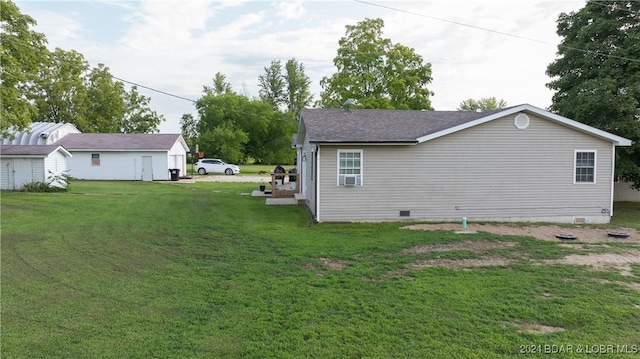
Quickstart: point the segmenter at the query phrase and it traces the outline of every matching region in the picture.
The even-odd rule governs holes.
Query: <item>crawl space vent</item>
[[[582,217],[574,217],[574,224],[586,224],[587,222],[586,218]]]
[[[529,125],[529,118],[526,114],[522,113],[519,113],[514,119],[514,126],[518,129],[526,129]]]
[[[409,217],[410,215],[410,211],[400,211],[399,214],[400,217]]]

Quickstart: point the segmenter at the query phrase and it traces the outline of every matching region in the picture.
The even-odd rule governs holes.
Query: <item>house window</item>
[[[575,168],[574,183],[586,183],[595,184],[596,166],[596,151],[575,151]]]
[[[362,186],[362,151],[360,150],[351,151],[343,150],[338,150],[338,186]]]
[[[91,154],[91,165],[94,166],[100,166],[100,154]]]

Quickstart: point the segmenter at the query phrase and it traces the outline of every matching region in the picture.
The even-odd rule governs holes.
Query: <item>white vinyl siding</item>
[[[579,184],[585,183],[588,184],[596,184],[596,151],[592,151],[576,150],[575,153],[574,179],[574,183]]]
[[[590,222],[608,222],[610,207],[613,146],[610,142],[530,114],[530,125],[525,129],[518,129],[513,125],[514,117],[509,116],[416,145],[386,145],[354,146],[354,150],[362,150],[366,155],[362,160],[362,165],[366,170],[366,186],[359,187],[357,191],[343,186],[336,186],[337,150],[350,150],[346,145],[322,145],[320,151],[319,192],[321,196],[317,213],[322,221],[369,221],[409,219],[418,220],[458,220],[465,216],[470,220],[497,220],[518,221],[541,220],[571,222],[573,218],[584,217]],[[576,186],[572,177],[575,165],[575,151],[586,148],[596,152],[597,169],[593,186]],[[400,211],[410,211],[410,217],[400,217]]]
[[[302,144],[301,150],[304,155],[305,164],[304,169],[305,172],[301,175],[301,179],[306,183],[304,185],[300,184],[302,193],[306,200],[306,205],[314,216],[316,215],[316,210],[317,206],[316,195],[317,185],[316,176],[320,168],[317,162],[319,157],[318,148],[315,144],[310,143],[308,137],[304,136],[304,141]],[[305,132],[303,131],[298,134],[305,134]],[[334,178],[334,187],[335,185],[335,176]]]
[[[48,183],[50,180],[52,186],[63,187],[67,185],[63,182],[53,181],[54,178],[62,175],[66,173],[67,169],[67,160],[65,156],[59,151],[55,151],[44,159],[45,169],[45,177]]]
[[[340,186],[351,185],[362,186],[362,150],[338,150],[338,155],[337,184]],[[350,179],[354,182],[349,182]]]
[[[151,152],[152,151],[128,152],[124,151],[102,152],[98,153],[100,157],[100,166],[92,165],[92,154],[97,154],[94,151],[86,152],[75,150],[72,157],[67,159],[68,167],[70,170],[69,175],[75,178],[85,180],[142,180],[142,157],[147,156],[152,156],[153,180],[170,180],[170,175],[169,168],[174,168],[175,163],[171,161],[170,156],[167,151],[163,151]]]

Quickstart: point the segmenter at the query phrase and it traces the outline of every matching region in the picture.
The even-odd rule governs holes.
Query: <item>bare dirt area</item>
[[[402,251],[408,254],[414,254],[434,252],[439,252],[459,250],[467,250],[475,252],[479,252],[494,249],[499,249],[513,247],[517,245],[517,242],[493,242],[482,240],[469,240],[462,242],[449,244],[429,245],[419,245]]]
[[[520,332],[534,334],[546,334],[550,333],[561,332],[565,330],[564,328],[543,325],[536,323],[503,323],[504,326],[513,326],[517,327]]]
[[[614,269],[619,271],[621,275],[629,276],[633,276],[631,265],[634,264],[640,264],[640,251],[636,250],[630,250],[623,253],[592,253],[584,255],[576,254],[567,256],[561,259],[555,260],[545,260],[534,262],[537,264],[557,264],[580,265],[589,266],[597,270],[605,270]]]
[[[502,235],[508,235],[532,237],[543,240],[554,241],[560,241],[555,235],[567,234],[576,235],[576,241],[587,243],[614,242],[633,242],[640,243],[640,232],[630,228],[605,229],[599,228],[577,227],[562,227],[554,225],[547,225],[543,226],[533,225],[518,226],[505,224],[469,224],[464,231],[484,232]],[[435,230],[456,231],[462,231],[462,225],[455,223],[445,223],[441,224],[421,224],[405,226],[403,229],[437,231]],[[608,232],[619,232],[628,233],[629,237],[625,239],[615,238],[608,235]]]
[[[444,267],[454,269],[460,269],[478,267],[503,266],[513,263],[515,260],[497,256],[487,256],[487,257],[468,259],[444,259],[422,260],[411,263],[407,265],[407,269],[422,269],[432,267]]]
[[[634,229],[626,228],[609,229],[577,227],[562,227],[554,225],[542,226],[535,225],[519,226],[504,224],[471,224],[466,228],[464,233],[482,232],[503,235],[525,236],[542,240],[559,242],[559,246],[586,251],[598,248],[598,253],[571,254],[561,259],[532,261],[532,263],[541,265],[548,264],[559,264],[588,266],[596,270],[616,270],[626,276],[634,276],[631,265],[640,264],[640,250],[633,248],[625,251],[618,249],[607,253],[611,242],[632,243],[636,244],[640,243],[640,233]],[[481,239],[475,240],[468,239],[458,243],[434,245],[422,245],[403,250],[408,254],[415,254],[442,251],[468,250],[478,253],[488,250],[513,247],[517,246],[517,242],[493,242]],[[487,266],[501,266],[510,264],[515,260],[496,256],[487,256],[482,258],[457,260],[445,259],[438,259],[417,261],[408,265],[407,269],[418,269],[439,266],[455,269],[469,268]],[[438,230],[451,231],[462,231],[461,224],[445,223],[443,224],[419,224],[402,227],[405,229],[434,231]],[[555,236],[559,234],[571,234],[577,236],[576,240],[560,240]],[[609,236],[609,232],[626,233],[630,236],[624,239]],[[638,290],[639,286],[630,286]]]

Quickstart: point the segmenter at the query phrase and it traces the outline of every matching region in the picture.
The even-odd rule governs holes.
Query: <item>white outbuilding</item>
[[[186,160],[186,155],[189,150],[188,146],[180,134],[143,134],[89,133],[69,133],[56,143],[63,146],[74,155],[69,160],[70,175],[74,178],[86,180],[137,180],[150,181],[171,179],[171,171],[178,170],[180,175],[185,175],[187,167]]]
[[[53,144],[68,134],[73,133],[81,133],[73,124],[67,123],[35,122],[32,122],[27,129],[20,131],[10,128],[8,131],[8,136],[1,137],[2,145],[49,145]]]
[[[68,167],[67,160],[72,157],[71,153],[61,145],[2,145],[0,148],[0,181],[2,190],[19,190],[23,188],[25,184],[36,182],[50,183],[53,186],[64,187],[67,183],[55,181],[55,179],[64,174]]]

